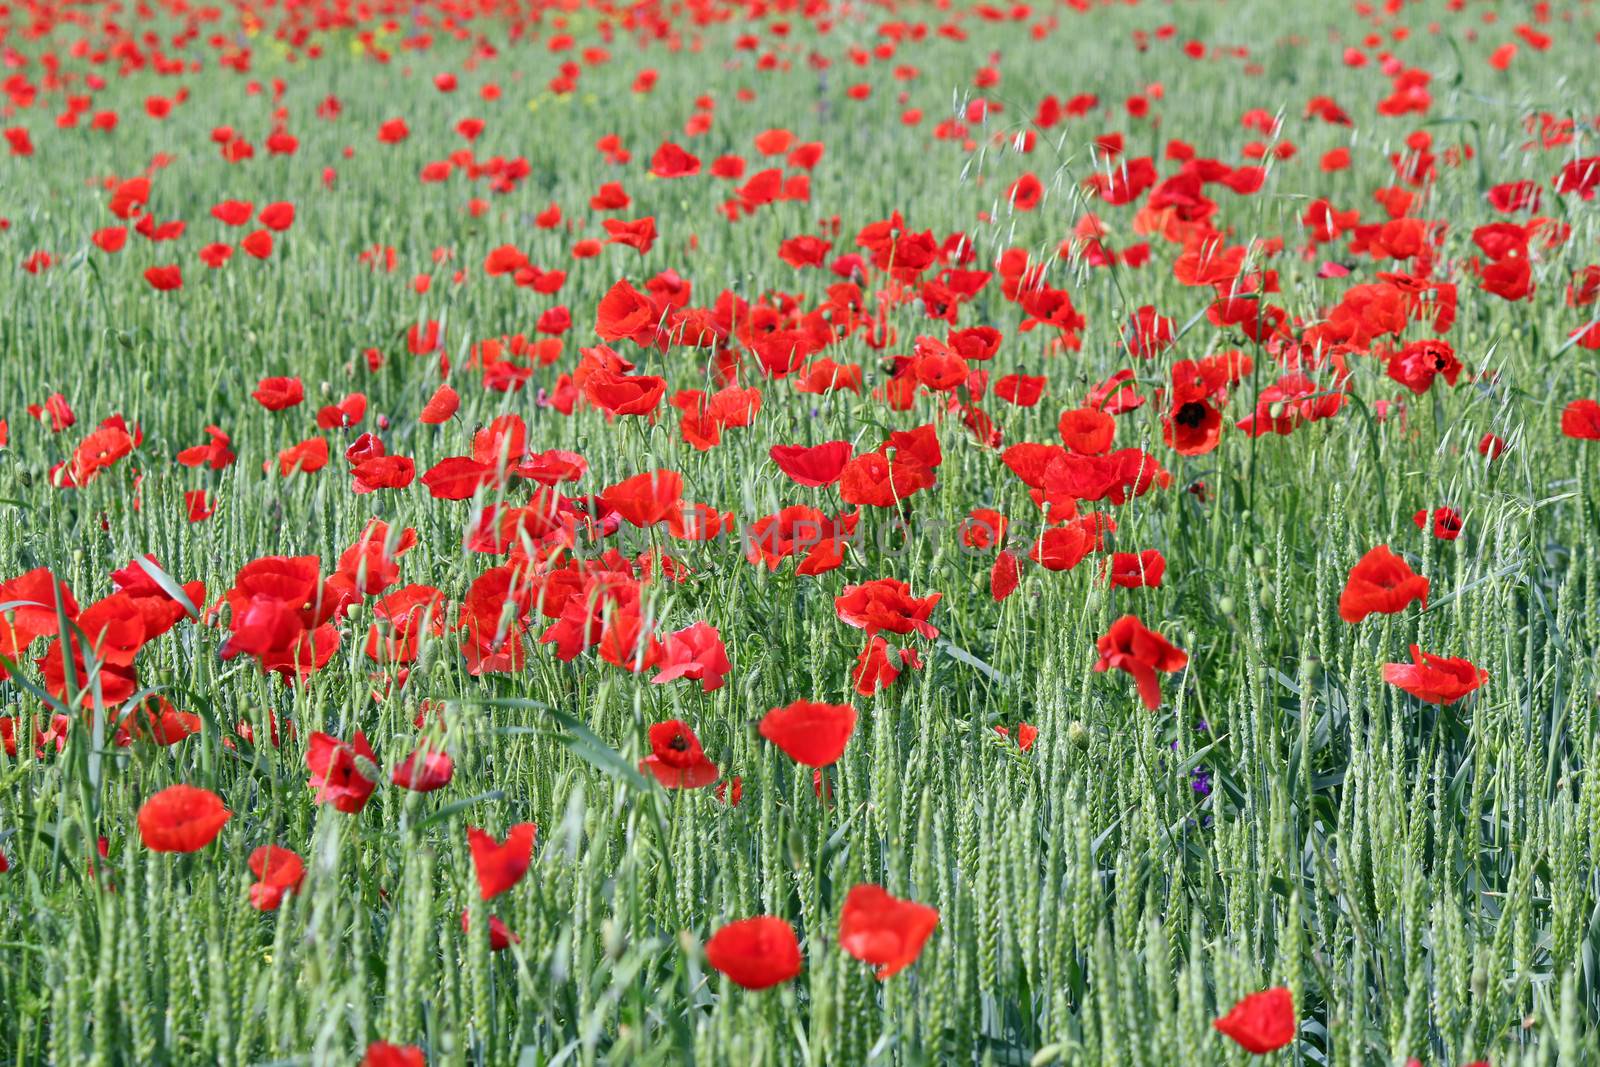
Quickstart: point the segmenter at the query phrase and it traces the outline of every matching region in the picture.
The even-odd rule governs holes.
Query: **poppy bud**
[[[1080,720],[1072,720],[1067,729],[1067,737],[1070,744],[1081,750],[1086,750],[1089,744],[1090,736],[1087,728]]]
[[[797,870],[802,870],[807,867],[810,861],[804,837],[797,828],[791,827],[787,841],[789,855],[792,866]]]
[[[602,924],[602,940],[606,957],[613,961],[620,960],[627,946],[625,932],[613,918],[607,918]]]

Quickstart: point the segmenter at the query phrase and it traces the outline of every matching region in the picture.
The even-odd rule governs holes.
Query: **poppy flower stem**
[[[1378,497],[1379,513],[1386,517],[1390,514],[1388,502],[1386,477],[1382,456],[1381,439],[1377,431],[1377,424],[1370,408],[1364,399],[1354,392],[1346,392],[1344,395],[1347,402],[1354,402],[1363,419],[1366,429],[1369,447],[1370,461],[1369,466],[1374,476]]]

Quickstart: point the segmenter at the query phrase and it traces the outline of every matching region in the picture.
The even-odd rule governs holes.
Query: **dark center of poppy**
[[[1196,429],[1202,426],[1206,420],[1207,410],[1203,403],[1196,401],[1192,401],[1180,406],[1174,417],[1175,421],[1181,426],[1192,429]]]

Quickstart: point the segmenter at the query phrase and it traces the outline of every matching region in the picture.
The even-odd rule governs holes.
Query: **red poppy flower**
[[[1070,452],[1052,458],[1041,473],[1039,487],[1053,498],[1092,502],[1105,500],[1118,505],[1145,494],[1153,487],[1164,488],[1171,484],[1171,476],[1154,457],[1139,448],[1116,450],[1106,455],[1086,455]]]
[[[1260,1055],[1285,1047],[1294,1040],[1298,1027],[1292,996],[1287,988],[1277,987],[1243,997],[1225,1016],[1212,1021],[1215,1029],[1231,1038],[1248,1052]]]
[[[144,277],[150,286],[158,291],[169,291],[181,289],[183,284],[181,269],[178,265],[151,266],[145,270]]]
[[[326,664],[339,645],[339,632],[331,622],[344,616],[361,595],[351,580],[339,574],[322,580],[320,560],[314,556],[302,557],[267,557],[247,563],[238,573],[228,596],[230,634],[221,654],[225,660],[243,654],[257,658],[263,670],[276,672],[289,679],[304,678]]]
[[[467,836],[475,871],[480,887],[480,898],[487,901],[513,888],[524,876],[530,867],[537,829],[534,823],[518,823],[509,828],[504,842],[498,842],[486,831],[473,827],[467,827]]]
[[[205,245],[199,252],[200,259],[211,269],[221,269],[231,257],[234,251],[231,245],[216,243]]]
[[[1430,586],[1429,579],[1415,574],[1408,565],[1385,545],[1378,545],[1361,558],[1351,569],[1339,603],[1340,617],[1347,623],[1358,623],[1371,614],[1395,614],[1403,610],[1414,600],[1420,601],[1425,610]]]
[[[608,245],[617,244],[632,247],[642,255],[648,252],[653,246],[657,238],[655,218],[649,216],[636,220],[623,220],[607,219],[602,222],[608,236],[604,243]]]
[[[626,339],[647,342],[653,339],[659,316],[655,306],[649,298],[625,281],[619,281],[601,298],[596,307],[596,331],[603,340],[610,341]]]
[[[838,481],[846,464],[850,461],[853,449],[848,441],[832,441],[813,446],[789,445],[773,445],[768,455],[784,474],[800,485],[812,487],[826,486]]]
[[[145,564],[159,571],[162,566],[152,554],[144,554],[142,563],[136,560],[111,574],[113,584],[119,592],[128,595],[144,622],[146,641],[165,633],[185,617],[198,618],[195,614],[167,592],[155,579]],[[202,582],[191,581],[180,587],[193,607],[205,603],[205,587]]]
[[[331,802],[337,810],[349,814],[361,812],[378,783],[369,773],[375,771],[376,758],[363,733],[357,730],[352,741],[344,742],[321,732],[315,732],[310,737],[306,760],[311,773],[309,785],[317,790],[315,801],[319,803]]]
[[[345,395],[337,404],[323,406],[318,411],[317,424],[320,429],[348,428],[361,421],[365,414],[368,402],[364,394],[358,392]]]
[[[492,952],[502,951],[514,943],[521,943],[521,938],[510,930],[500,918],[490,915],[488,919],[489,947]],[[461,918],[462,933],[470,935],[471,931],[469,910],[463,910]]]
[[[80,699],[84,706],[93,706],[97,697],[106,704],[120,703],[132,697],[137,687],[133,660],[152,635],[140,605],[130,593],[118,592],[89,606],[76,619],[77,629],[87,639],[87,646],[76,632],[68,636],[77,683],[85,687]],[[60,699],[67,699],[66,665],[61,639],[57,637],[37,662],[49,692]],[[91,686],[88,665],[91,660],[100,664]],[[57,631],[52,622],[49,632]]]
[[[280,906],[285,895],[292,892],[298,892],[304,880],[305,868],[301,857],[291,850],[268,844],[254,850],[248,859],[248,866],[258,881],[249,890],[251,906],[261,911],[274,911]]]
[[[589,202],[591,208],[597,211],[613,211],[626,209],[633,202],[621,182],[607,182],[600,185],[595,196],[591,197]]]
[[[62,611],[69,620],[75,620],[79,613],[79,607],[66,583],[55,579],[49,569],[40,567],[15,578],[0,582],[0,603],[8,604],[8,609],[0,614],[0,656],[16,662],[38,637],[58,632],[57,601],[59,596]],[[0,678],[6,677],[5,668],[0,665]]]
[[[716,799],[731,806],[737,806],[742,798],[742,779],[736,776],[731,779],[731,788],[728,780],[718,783],[714,791]]]
[[[1212,451],[1219,445],[1223,422],[1222,413],[1209,398],[1190,396],[1179,401],[1179,397],[1175,396],[1173,409],[1163,417],[1164,440],[1181,455],[1190,456],[1202,455]]]
[[[824,356],[811,360],[800,374],[792,380],[798,392],[809,394],[825,394],[840,390],[847,390],[860,393],[862,385],[862,371],[858,364],[840,364]]]
[[[930,639],[938,636],[939,630],[926,620],[943,595],[937,592],[923,598],[912,597],[909,584],[894,579],[881,579],[847,587],[835,601],[836,613],[841,621],[870,635],[886,632],[905,634],[915,632]]]
[[[1159,314],[1155,306],[1147,305],[1139,308],[1131,317],[1123,329],[1124,344],[1131,357],[1145,359],[1152,358],[1173,343],[1175,332],[1175,322],[1170,318]]]
[[[1287,436],[1303,425],[1332,417],[1343,407],[1343,395],[1339,389],[1325,387],[1304,374],[1291,372],[1260,392],[1253,415],[1237,421],[1237,427],[1251,437],[1258,437],[1268,433]]]
[[[249,255],[257,259],[266,259],[270,257],[273,250],[273,240],[270,232],[263,230],[257,230],[246,236],[240,243],[240,248]]]
[[[705,755],[698,739],[691,728],[680,720],[671,720],[651,725],[649,732],[652,753],[640,761],[640,768],[651,773],[656,779],[669,788],[698,788],[711,784],[718,776],[718,768]]]
[[[292,226],[295,219],[295,207],[293,203],[287,202],[275,202],[263,207],[258,217],[258,221],[269,230],[280,232],[287,230]]]
[[[171,746],[201,731],[201,720],[198,715],[177,710],[165,697],[154,695],[146,698],[138,704],[130,707],[117,727],[117,744],[122,745],[131,744],[134,738],[146,739],[157,745]]]
[[[419,421],[425,424],[441,424],[452,418],[460,406],[460,399],[455,389],[447,384],[441,384],[424,406],[419,415]]]
[[[1433,536],[1441,540],[1452,541],[1458,538],[1464,525],[1464,519],[1454,508],[1441,507],[1433,510],[1431,514]],[[1430,512],[1425,508],[1415,513],[1412,519],[1419,530],[1428,529]]]
[[[584,397],[595,406],[613,416],[652,416],[666,392],[666,380],[657,376],[626,374],[601,366],[583,377],[581,387]]]
[[[395,118],[382,122],[378,129],[377,139],[382,143],[396,144],[408,138],[410,131],[403,118]]]
[[[557,449],[529,455],[513,471],[517,476],[533,480],[544,486],[552,487],[560,483],[578,481],[588,470],[587,460],[579,453]]]
[[[447,753],[430,751],[422,748],[406,757],[392,772],[391,781],[397,786],[417,792],[428,792],[441,788],[449,783],[453,775],[453,762]]]
[[[352,493],[365,494],[382,489],[399,489],[410,485],[415,476],[414,460],[403,456],[381,456],[364,460],[353,467],[351,471],[353,480]]]
[[[1600,186],[1600,156],[1589,156],[1573,160],[1565,164],[1553,181],[1556,192],[1561,194],[1576,193],[1585,201],[1594,198],[1596,186]]]
[[[44,405],[29,404],[27,408],[29,415],[42,421],[48,416],[51,432],[59,433],[76,424],[76,417],[65,397],[58,393],[53,393],[45,399]]]
[[[1013,374],[1004,376],[997,381],[994,388],[995,394],[999,399],[1020,407],[1031,407],[1037,404],[1042,397],[1048,381],[1047,377]]]
[[[277,465],[282,476],[287,477],[297,473],[313,473],[322,469],[327,465],[329,458],[329,446],[325,438],[313,437],[281,451],[277,454]],[[270,471],[273,465],[269,460],[263,468]]]
[[[796,935],[792,926],[781,918],[767,916],[758,916],[729,923],[719,928],[705,944],[706,957],[709,964],[739,986],[753,990],[765,989],[791,980],[802,970],[802,960]]]
[[[1509,301],[1517,301],[1530,297],[1535,289],[1532,273],[1532,265],[1528,259],[1520,257],[1512,257],[1493,262],[1479,267],[1480,287],[1485,291]]]
[[[480,488],[495,484],[500,480],[495,467],[464,456],[446,458],[433,466],[420,477],[420,481],[427,487],[431,496],[437,499],[464,500],[472,497]]]
[[[1035,542],[1029,552],[1029,557],[1049,571],[1064,571],[1073,569],[1094,549],[1096,540],[1094,535],[1076,521],[1063,526],[1046,530]]]
[[[702,621],[668,635],[661,659],[662,670],[651,679],[653,684],[662,684],[680,678],[702,681],[703,692],[713,692],[722,687],[725,675],[732,669],[718,630]]]
[[[109,227],[96,231],[92,236],[93,242],[103,251],[109,254],[114,254],[120,251],[125,246],[128,232],[126,227]]]
[[[1030,751],[1037,738],[1039,732],[1037,728],[1027,723],[1019,723],[1017,733],[1017,741],[1019,750],[1023,752]],[[993,730],[1002,737],[1009,738],[1011,733],[1006,727],[996,725]]]
[[[426,634],[435,637],[443,636],[444,628],[443,594],[434,587],[423,585],[409,585],[378,600],[374,605],[374,613],[384,626],[374,623],[369,629],[365,650],[369,658],[379,662],[396,663],[412,663],[418,658],[421,638]]]
[[[1122,670],[1134,677],[1141,699],[1147,708],[1154,710],[1160,706],[1161,698],[1157,672],[1172,672],[1182,669],[1188,662],[1187,654],[1173,645],[1158,633],[1147,628],[1134,615],[1125,615],[1114,622],[1106,634],[1096,642],[1100,657],[1093,669],[1100,673],[1112,668]]]
[[[1150,549],[1137,553],[1115,553],[1106,561],[1105,574],[1109,585],[1125,588],[1160,587],[1165,568],[1165,560],[1159,550]]]
[[[749,525],[744,532],[745,556],[751,563],[777,569],[782,561],[793,556],[803,557],[796,573],[810,575],[822,574],[843,564],[843,540],[851,535],[857,527],[858,515],[851,513],[830,517],[818,509],[797,505],[782,509],[774,515],[764,517]]]
[[[262,406],[270,411],[278,411],[300,404],[304,398],[304,386],[300,379],[295,377],[273,377],[262,379],[251,395]]]
[[[881,981],[899,972],[916,960],[941,917],[935,908],[912,901],[895,898],[877,885],[863,884],[850,889],[841,910],[838,937],[839,946],[852,957],[877,967],[876,977]]]
[[[779,248],[779,258],[784,262],[798,269],[805,268],[820,268],[824,265],[827,254],[832,248],[832,242],[816,236],[805,234],[783,240]]]
[[[253,203],[235,200],[225,200],[213,206],[210,213],[214,218],[228,226],[235,227],[241,227],[249,222],[254,213]]]
[[[169,787],[153,795],[140,807],[137,818],[139,832],[145,846],[153,851],[183,853],[199,851],[211,843],[231,816],[220,797],[206,789],[181,784]]]
[[[84,486],[132,452],[137,443],[117,419],[108,420],[89,434],[75,449],[70,464],[52,470],[52,483],[63,488]]]
[[[761,720],[759,731],[761,736],[776,745],[793,760],[806,766],[821,767],[834,763],[840,758],[856,726],[858,712],[851,706],[798,700],[786,706],[770,710]]]
[[[1574,272],[1566,291],[1566,302],[1569,307],[1580,307],[1594,305],[1600,298],[1600,265],[1590,265]]]
[[[959,528],[959,535],[963,546],[978,549],[988,549],[1003,544],[1009,525],[1008,519],[1001,513],[995,510],[986,508],[976,508],[971,511]]]
[[[997,602],[1005,600],[1018,586],[1020,579],[1018,560],[1011,552],[1002,550],[997,556],[990,575],[990,587],[991,597]]]
[[[392,531],[389,525],[381,520],[371,519],[353,544],[340,554],[337,572],[364,595],[377,595],[398,581],[400,574],[398,560],[418,544],[418,534],[410,526]]]
[[[1108,451],[1113,442],[1116,424],[1112,415],[1093,407],[1065,410],[1058,420],[1058,431],[1066,447],[1070,450],[1088,455],[1097,455]]]
[[[875,635],[869,638],[851,673],[851,680],[854,691],[864,696],[870,696],[891,685],[899,678],[903,665],[920,666],[912,650],[902,649],[896,654],[884,638]]]
[[[682,506],[682,475],[668,469],[640,474],[602,490],[597,497],[599,504],[607,511],[614,512],[633,525],[644,529],[680,513]]]
[[[1383,668],[1383,679],[1422,701],[1443,706],[1455,703],[1484,684],[1490,675],[1464,658],[1444,657],[1421,652],[1417,645],[1410,645],[1410,653],[1414,662],[1410,664],[1388,663]]]
[[[1490,204],[1501,212],[1510,213],[1525,209],[1533,211],[1538,210],[1543,189],[1536,183],[1529,180],[1495,185],[1488,191],[1487,198]]]
[[[399,1045],[381,1041],[375,1041],[368,1045],[359,1067],[427,1067],[426,1058],[421,1048],[413,1045]]]
[[[1435,376],[1443,376],[1449,385],[1454,386],[1463,368],[1448,342],[1436,339],[1412,341],[1389,359],[1388,375],[1418,395],[1426,393],[1433,383]]]
[[[843,467],[839,481],[841,498],[847,503],[886,508],[895,507],[918,492],[935,485],[936,477],[932,467],[913,454],[898,449],[892,457],[878,451],[863,454],[852,459]]]
[[[661,144],[652,158],[650,172],[659,178],[668,179],[688,177],[698,174],[701,168],[701,160],[678,145],[669,141]]]
[[[176,457],[176,461],[181,465],[188,467],[196,467],[205,466],[212,470],[221,470],[233,464],[237,457],[230,447],[231,443],[230,436],[214,426],[209,426],[204,429],[210,439],[208,443],[181,450]]]
[[[1592,399],[1584,398],[1571,401],[1563,410],[1560,423],[1562,434],[1570,438],[1585,440],[1600,440],[1600,404]]]
[[[1014,210],[1022,212],[1031,212],[1038,206],[1044,196],[1044,188],[1037,176],[1030,172],[1016,179],[1007,190],[1006,200]]]

